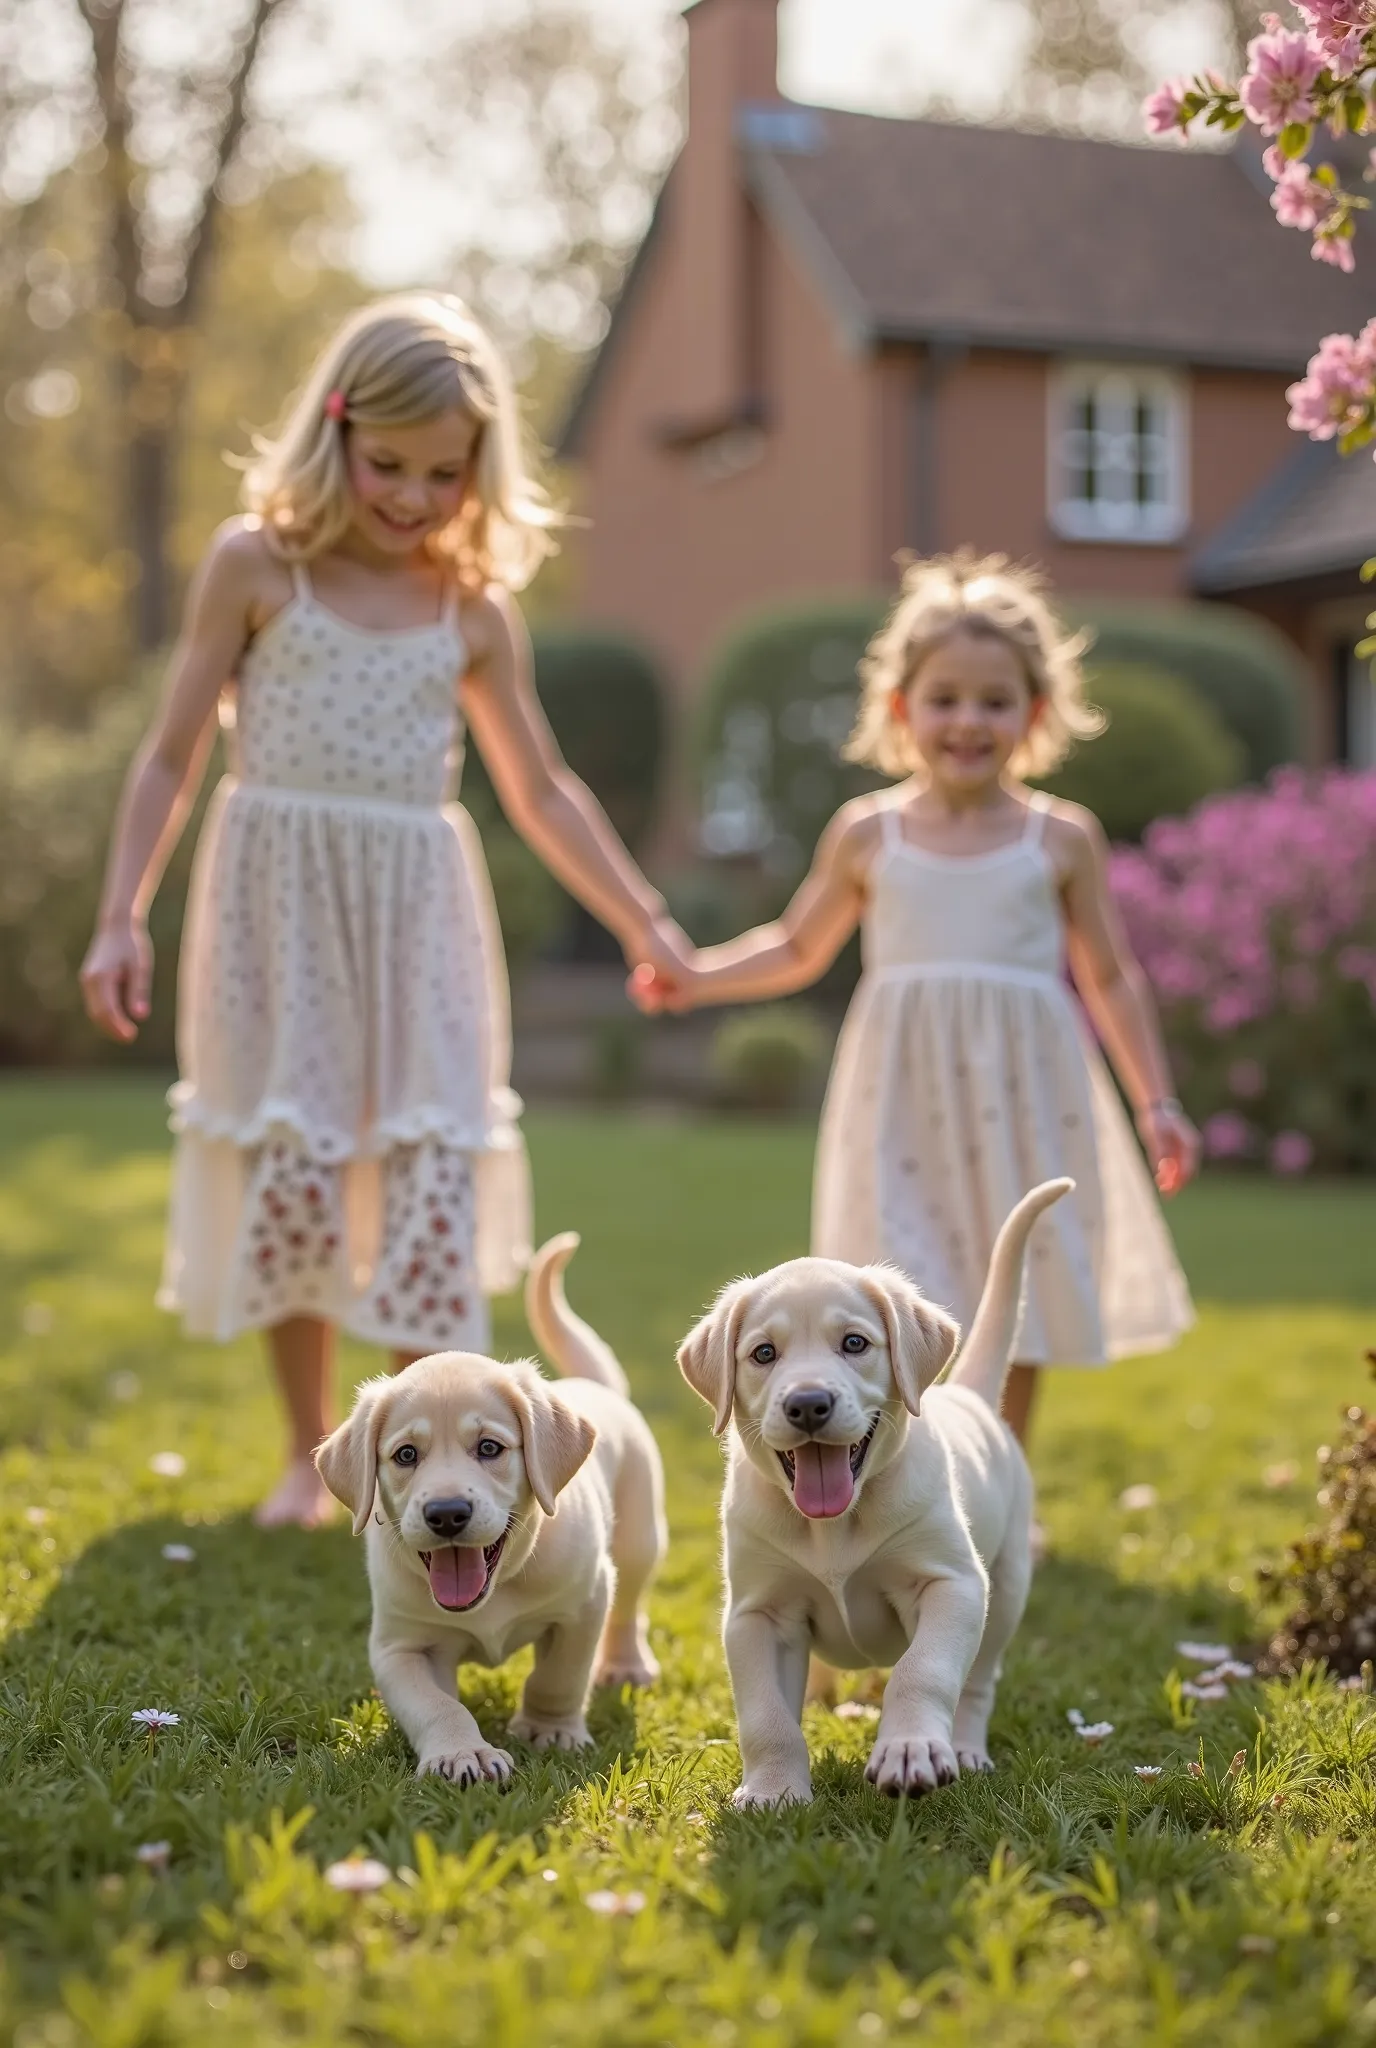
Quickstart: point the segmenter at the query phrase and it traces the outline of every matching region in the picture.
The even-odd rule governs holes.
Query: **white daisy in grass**
[[[1154,1765],[1146,1765],[1140,1764],[1133,1767],[1135,1775],[1140,1779],[1146,1781],[1154,1781],[1163,1775],[1163,1767]]]
[[[176,1479],[184,1476],[186,1469],[186,1459],[179,1453],[172,1450],[155,1453],[149,1460],[149,1469],[157,1476],[169,1479]]]
[[[1154,1507],[1158,1501],[1157,1489],[1149,1483],[1139,1483],[1122,1490],[1117,1505],[1126,1512],[1142,1512]]]
[[[1251,1678],[1254,1674],[1254,1668],[1251,1664],[1227,1657],[1213,1667],[1196,1673],[1196,1682],[1201,1685],[1227,1684]]]
[[[163,1545],[161,1554],[164,1560],[178,1564],[187,1564],[194,1561],[196,1553],[193,1548],[184,1544],[170,1543]]]
[[[1231,1656],[1230,1645],[1183,1640],[1175,1644],[1176,1653],[1189,1661],[1202,1665],[1212,1665]]]
[[[155,1708],[145,1708],[131,1713],[131,1723],[145,1727],[153,1735],[165,1728],[179,1726],[181,1718],[177,1713]]]
[[[344,1892],[358,1894],[375,1891],[391,1880],[392,1874],[388,1866],[375,1859],[358,1856],[353,1856],[333,1863],[324,1872],[325,1881],[333,1889]]]
[[[638,1891],[623,1893],[605,1889],[596,1891],[587,1895],[585,1902],[589,1909],[604,1917],[634,1916],[642,1910],[645,1904],[644,1894]]]
[[[1192,1701],[1208,1703],[1224,1700],[1228,1697],[1228,1686],[1220,1682],[1200,1683],[1187,1680],[1182,1683],[1180,1688],[1181,1696]]]
[[[142,1843],[135,1849],[135,1858],[139,1863],[152,1870],[161,1872],[167,1868],[171,1854],[171,1844],[166,1841]]]
[[[1067,1713],[1066,1719],[1072,1727],[1078,1730],[1085,1726],[1085,1715],[1077,1708],[1071,1708]]]
[[[1104,1721],[1092,1723],[1076,1723],[1076,1731],[1089,1747],[1098,1747],[1114,1734],[1114,1724]]]
[[[847,1720],[871,1720],[879,1718],[880,1710],[878,1706],[855,1700],[847,1700],[839,1703],[834,1710],[836,1718]]]

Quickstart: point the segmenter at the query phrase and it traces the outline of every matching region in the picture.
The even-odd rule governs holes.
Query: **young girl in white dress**
[[[1090,1365],[1171,1345],[1193,1320],[1190,1300],[1137,1143],[1066,983],[1065,965],[1127,1092],[1159,1188],[1171,1194],[1195,1172],[1199,1141],[1176,1100],[1145,977],[1130,953],[1107,886],[1105,840],[1089,812],[1028,789],[1022,777],[1045,774],[1100,725],[1083,700],[1079,642],[1060,628],[1034,575],[995,557],[920,561],[907,570],[899,603],[862,663],[863,699],[848,757],[907,779],[895,790],[846,804],[824,832],[810,872],[780,921],[700,954],[678,983],[643,969],[631,986],[649,1009],[778,997],[814,982],[862,921],[865,968],[838,1045],[821,1127],[814,1186],[812,1252],[857,1263],[893,1261],[967,1324],[975,1309],[997,1228],[1018,1199],[1041,1180],[1070,1173],[1078,1191],[1042,1220],[1033,1243],[1019,1349],[1004,1412],[1025,1438],[1039,1365]]]
[[[311,1525],[329,1510],[310,1455],[331,1426],[333,1334],[338,1327],[391,1350],[399,1366],[429,1350],[488,1348],[487,1294],[513,1286],[530,1245],[528,1181],[509,1066],[506,976],[481,847],[467,815],[449,800],[471,728],[511,821],[563,882],[618,935],[628,956],[672,975],[688,950],[591,795],[562,763],[532,690],[526,635],[512,600],[549,550],[554,516],[523,465],[514,393],[494,346],[458,300],[419,295],[387,300],[351,318],[321,355],[276,438],[260,443],[245,483],[247,514],[219,531],[195,580],[162,707],[129,773],[82,985],[93,1021],[126,1042],[147,1015],[151,968],[146,911],[202,774],[220,714],[230,760],[198,845],[179,975],[179,1082],[172,1095],[177,1146],[162,1305],[182,1310],[189,1331],[222,1339],[262,1328],[289,1419],[287,1472],[258,1519]]]

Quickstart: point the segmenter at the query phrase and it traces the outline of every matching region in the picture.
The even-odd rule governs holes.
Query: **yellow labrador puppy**
[[[1074,1185],[1061,1179],[1036,1188],[1018,1204],[999,1234],[971,1335],[944,1384],[936,1384],[958,1341],[956,1324],[895,1269],[804,1258],[730,1285],[683,1343],[678,1360],[688,1382],[714,1409],[718,1436],[733,1422],[723,1506],[727,1581],[724,1639],[736,1705],[743,1770],[738,1807],[811,1799],[809,1759],[800,1724],[811,1654],[841,1669],[892,1666],[866,1777],[888,1794],[924,1792],[968,1770],[990,1770],[987,1736],[1001,1656],[1022,1615],[1030,1578],[1031,1477],[1023,1453],[998,1411],[1017,1320],[1026,1239],[1037,1216]]]
[[[538,1748],[575,1749],[591,1742],[584,1714],[592,1683],[650,1684],[659,1674],[646,1634],[643,1596],[665,1548],[662,1466],[654,1437],[630,1400],[624,1372],[604,1342],[567,1307],[561,1273],[579,1240],[571,1233],[545,1245],[527,1277],[527,1312],[538,1342],[569,1379],[550,1384],[531,1363],[501,1364],[473,1354],[438,1354],[360,1386],[353,1414],[319,1449],[316,1463],[327,1486],[353,1513],[355,1534],[365,1529],[373,1609],[369,1655],[379,1691],[416,1750],[419,1776],[434,1772],[463,1785],[510,1776],[511,1754],[490,1744],[457,1694],[456,1665],[467,1661],[494,1667],[531,1642],[537,1655],[510,1733]]]

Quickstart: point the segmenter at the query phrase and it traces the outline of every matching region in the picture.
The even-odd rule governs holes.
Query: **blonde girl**
[[[1196,1170],[1198,1138],[1176,1102],[1153,1005],[1108,893],[1104,836],[1090,813],[1028,788],[1102,724],[1084,700],[1080,641],[1060,627],[1037,576],[997,556],[960,555],[916,562],[905,573],[899,602],[862,662],[863,698],[847,756],[901,779],[897,788],[845,805],[824,832],[810,872],[780,921],[699,955],[676,989],[647,970],[633,979],[647,1008],[775,998],[807,986],[823,972],[858,922],[864,925],[864,972],[838,1045],[821,1129],[814,1187],[813,1252],[855,1262],[891,1259],[966,1322],[974,1311],[996,1229],[1019,1197],[1039,1181],[1069,1172],[1078,1192],[1044,1219],[1034,1240],[1019,1351],[1005,1410],[1021,1437],[1028,1425],[1038,1365],[1089,1364],[1170,1345],[1192,1321],[1190,1301],[1137,1144],[1065,983],[1066,966],[1133,1106],[1140,1137],[1162,1192],[1172,1193]]]
[[[311,1525],[328,1510],[310,1455],[331,1426],[332,1345],[339,1327],[391,1351],[398,1366],[426,1350],[487,1348],[487,1294],[512,1286],[529,1244],[528,1187],[509,1062],[504,968],[481,850],[465,813],[448,801],[471,729],[511,821],[551,869],[619,937],[627,956],[672,977],[687,948],[586,787],[562,763],[532,689],[527,639],[513,599],[551,548],[554,513],[524,467],[516,404],[502,359],[474,317],[454,298],[407,294],[360,311],[325,348],[275,438],[259,442],[244,485],[245,515],[219,530],[194,581],[161,708],[127,778],[82,988],[91,1018],[115,1039],[132,1040],[147,1012],[152,971],[146,912],[201,778],[220,716],[230,759],[198,847],[179,977],[177,1151],[162,1301],[195,1333],[225,1339],[263,1329],[290,1426],[286,1473],[258,1519]]]

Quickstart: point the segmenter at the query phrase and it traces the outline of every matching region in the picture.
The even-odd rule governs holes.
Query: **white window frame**
[[[1063,538],[1101,543],[1163,545],[1178,541],[1187,529],[1189,513],[1188,440],[1188,391],[1183,376],[1158,366],[1079,361],[1056,364],[1048,380],[1048,511],[1053,528]],[[1160,491],[1145,503],[1140,494],[1145,455],[1161,480]],[[1156,427],[1145,448],[1138,423],[1144,403],[1155,415]],[[1090,467],[1104,487],[1090,496],[1077,486]],[[1076,421],[1087,400],[1093,402],[1095,426],[1088,429]]]

